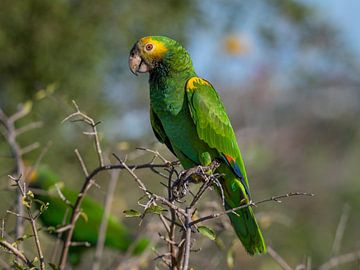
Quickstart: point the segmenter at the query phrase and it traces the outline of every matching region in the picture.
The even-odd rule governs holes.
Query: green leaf
[[[205,226],[200,226],[197,228],[199,232],[203,235],[207,237],[211,240],[215,240],[216,239],[216,235],[214,231],[210,228]]]
[[[79,215],[87,224],[88,221],[88,217],[86,213],[82,211],[81,211]]]
[[[30,100],[29,100],[27,101],[23,104],[23,105],[21,109],[23,111],[24,115],[26,115],[31,112],[33,104],[34,103]]]
[[[32,200],[34,197],[34,195],[32,191],[30,189],[27,193],[27,196],[31,198]]]
[[[22,196],[22,204],[29,209],[31,208],[31,200],[26,196]]]
[[[125,215],[125,217],[140,217],[142,215],[139,211],[132,209],[127,209],[129,210],[124,210],[123,212]]]
[[[49,233],[53,233],[56,232],[56,227],[52,226],[47,227],[46,229]]]
[[[168,210],[158,205],[151,205],[150,207],[146,209],[145,213],[152,213],[160,215],[165,211],[166,211]]]
[[[33,201],[39,204],[40,204],[40,213],[42,213],[48,209],[49,204],[47,201],[46,203],[38,199],[33,199]]]

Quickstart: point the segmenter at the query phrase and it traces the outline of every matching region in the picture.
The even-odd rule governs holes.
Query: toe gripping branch
[[[214,159],[210,165],[206,166],[197,166],[181,172],[178,177],[174,182],[171,188],[174,197],[178,200],[186,196],[189,191],[189,183],[207,183],[206,188],[210,187],[213,183],[214,184],[219,187],[220,183],[218,179],[221,175],[219,174],[214,174],[215,170],[220,166],[220,162],[218,160]]]

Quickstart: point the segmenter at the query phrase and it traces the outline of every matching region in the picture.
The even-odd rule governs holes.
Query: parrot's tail
[[[225,156],[226,163],[224,163],[219,167],[218,172],[225,174],[221,181],[222,190],[221,193],[224,197],[225,203],[225,209],[228,210],[248,203],[250,199],[250,192],[248,186],[245,169],[243,167],[243,173],[235,160],[229,156]],[[233,227],[238,237],[241,241],[247,252],[251,255],[266,253],[266,245],[263,238],[262,233],[258,225],[251,207],[246,207],[228,214]],[[240,156],[237,160],[241,160]]]
[[[247,207],[236,211],[236,214],[232,213],[228,214],[229,217],[236,233],[246,250],[250,255],[260,254],[266,252],[266,246],[260,229],[255,218],[253,211],[251,207]],[[225,206],[226,210],[231,209],[231,207],[225,202]]]

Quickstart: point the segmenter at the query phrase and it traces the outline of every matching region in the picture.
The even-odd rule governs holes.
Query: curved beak
[[[140,52],[136,43],[132,49],[131,49],[128,62],[129,63],[129,67],[131,71],[134,75],[138,75],[138,73],[144,73],[149,71],[149,67],[145,62],[140,55]]]

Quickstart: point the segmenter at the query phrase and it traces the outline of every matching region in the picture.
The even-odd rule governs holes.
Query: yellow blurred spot
[[[51,83],[53,84],[49,84],[46,88],[46,92],[49,94],[55,93],[54,92],[58,86],[58,84],[56,83]]]
[[[40,100],[46,97],[46,91],[44,90],[41,90],[37,91],[35,95],[35,99]]]
[[[27,101],[23,104],[22,109],[21,109],[24,115],[29,114],[27,113],[31,112],[33,104],[34,103],[30,100]]]
[[[118,143],[117,146],[118,149],[124,151],[129,149],[130,148],[130,144],[126,141],[122,141]]]
[[[55,91],[57,87],[57,83],[54,83],[47,85],[45,89],[42,89],[36,92],[35,97],[35,99],[40,100],[51,94]]]
[[[261,225],[262,228],[266,229],[270,227],[273,222],[272,218],[269,216],[262,216],[261,219],[258,220]]]
[[[233,34],[229,35],[224,39],[224,48],[225,52],[231,55],[239,55],[248,53],[250,48],[248,40],[243,37]]]

